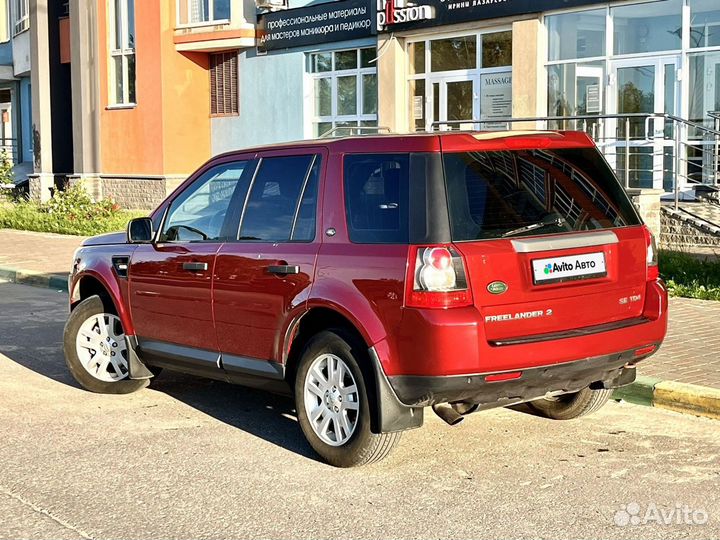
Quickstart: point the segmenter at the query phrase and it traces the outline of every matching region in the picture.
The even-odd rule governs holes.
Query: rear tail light
[[[659,278],[658,255],[656,242],[654,236],[647,226],[644,226],[643,229],[645,234],[646,246],[647,251],[646,252],[647,281],[653,281]]]
[[[406,302],[407,307],[432,308],[444,308],[468,306],[472,304],[472,296],[468,284],[465,269],[465,265],[461,255],[451,246],[413,247],[409,256]]]

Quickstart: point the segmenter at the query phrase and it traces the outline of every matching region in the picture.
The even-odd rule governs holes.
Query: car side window
[[[240,227],[239,240],[268,242],[309,241],[314,238],[317,195],[317,177],[319,173],[320,156],[311,155],[300,155],[265,158],[261,160],[247,200]]]
[[[359,243],[408,243],[409,236],[409,154],[357,154],[344,156],[344,182],[346,211],[349,235],[352,242]]]
[[[242,201],[248,188],[251,168],[246,160],[215,166],[202,175],[171,204],[160,237],[160,242],[209,242],[226,240],[228,235],[226,221],[231,216],[230,207],[233,199]]]

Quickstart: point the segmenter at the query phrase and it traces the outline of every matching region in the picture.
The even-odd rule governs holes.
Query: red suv
[[[333,466],[354,466],[381,459],[396,445],[403,430],[422,426],[424,409],[430,406],[450,425],[474,411],[526,402],[538,413],[556,419],[574,418],[600,408],[615,388],[634,381],[636,364],[656,351],[667,333],[667,292],[659,277],[654,240],[604,159],[585,134],[572,132],[505,132],[370,136],[292,143],[229,153],[208,161],[147,218],[132,220],[127,231],[88,239],[75,255],[70,282],[70,316],[66,326],[64,348],[68,367],[81,385],[94,392],[127,393],[141,389],[163,368],[294,394],[300,426],[312,447]]]

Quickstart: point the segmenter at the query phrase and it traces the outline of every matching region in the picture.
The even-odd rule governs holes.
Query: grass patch
[[[47,203],[42,204],[26,201],[0,202],[0,228],[9,228],[32,231],[87,236],[124,230],[129,220],[138,217],[147,215],[147,212],[123,210],[109,198],[94,203],[80,186],[75,186],[57,194]]]
[[[670,292],[673,296],[720,301],[720,260],[713,257],[698,258],[682,252],[666,251],[659,251],[659,268],[662,276],[666,281]]]

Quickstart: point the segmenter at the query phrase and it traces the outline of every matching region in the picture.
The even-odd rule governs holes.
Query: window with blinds
[[[233,52],[223,53],[211,54],[210,78],[211,88],[211,115],[235,115],[239,113],[238,79],[238,74],[237,53]]]

